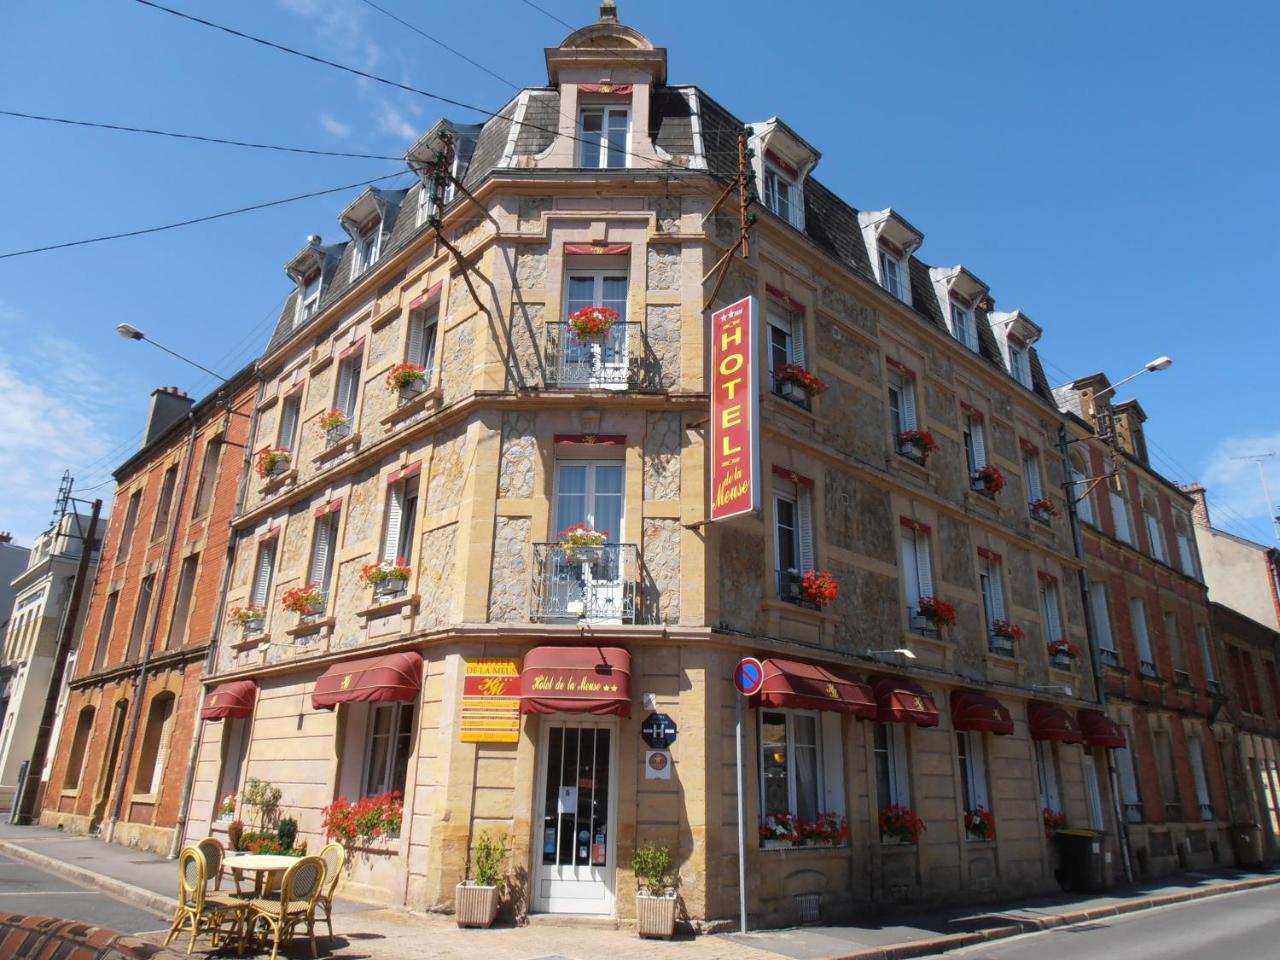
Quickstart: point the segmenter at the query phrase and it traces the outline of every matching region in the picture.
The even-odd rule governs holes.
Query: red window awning
[[[1053,704],[1037,702],[1030,702],[1028,706],[1028,720],[1032,739],[1056,741],[1064,743],[1083,743],[1085,738],[1076,719],[1063,707]]]
[[[867,684],[843,672],[818,665],[779,659],[767,659],[763,661],[764,679],[758,699],[759,706],[768,707],[831,711],[868,719],[876,719],[878,711],[873,692]]]
[[[252,680],[240,680],[220,684],[207,693],[200,715],[203,720],[217,720],[233,718],[244,718],[252,715],[256,698],[257,684]]]
[[[920,686],[905,678],[889,676],[869,678],[877,703],[877,719],[883,722],[894,722],[911,723],[921,726],[938,726],[940,715],[932,696]]]
[[[631,657],[625,649],[614,647],[575,647],[547,646],[533,649],[525,658],[521,675],[521,713],[583,713],[631,717]]]
[[[345,661],[332,666],[318,679],[312,695],[312,706],[318,709],[332,709],[341,703],[364,702],[411,702],[416,700],[421,683],[422,659],[420,653],[409,651],[368,658]]]
[[[950,695],[951,714],[954,729],[958,731],[973,731],[986,732],[998,735],[1011,735],[1014,730],[1013,719],[1008,709],[996,699],[986,694],[972,690],[953,690]]]
[[[1092,746],[1114,749],[1123,748],[1128,746],[1123,732],[1117,723],[1101,711],[1089,709],[1079,709],[1077,713],[1077,720],[1086,743]]]

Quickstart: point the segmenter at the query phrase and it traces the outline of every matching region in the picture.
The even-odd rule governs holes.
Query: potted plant
[[[578,341],[602,338],[620,318],[620,314],[611,308],[600,306],[587,306],[579,309],[570,314],[568,321]]]
[[[795,401],[804,401],[827,390],[829,386],[817,376],[796,363],[786,363],[777,367],[774,372],[775,382],[778,393],[782,396]]]
[[[995,836],[994,818],[992,812],[979,804],[974,810],[964,812],[964,824],[968,840],[992,840]]]
[[[1067,820],[1065,813],[1045,807],[1042,812],[1045,835],[1047,838],[1051,838],[1056,834],[1057,830],[1067,827]]]
[[[256,472],[261,479],[268,479],[279,476],[288,471],[292,458],[291,451],[285,448],[273,448],[267,447],[259,452],[256,463]]]
[[[336,840],[345,846],[366,846],[383,837],[398,837],[403,823],[403,801],[399,792],[394,790],[383,794],[361,798],[354,803],[340,796],[322,810],[322,825],[328,839]]]
[[[219,805],[219,819],[224,820],[233,820],[235,813],[236,805],[238,797],[236,792],[232,791],[223,797]]]
[[[472,854],[468,878],[456,887],[456,922],[459,927],[477,927],[486,928],[492,925],[497,914],[501,864],[509,851],[507,834],[482,831],[478,837]]]
[[[285,592],[282,598],[282,604],[286,610],[297,613],[303,617],[311,617],[323,612],[326,604],[326,595],[315,583],[304,586],[296,587]]]
[[[397,390],[399,394],[399,403],[402,405],[410,401],[424,391],[426,387],[426,370],[424,366],[408,363],[400,363],[392,367],[387,374],[385,380],[389,389]]]
[[[1059,638],[1047,644],[1047,649],[1053,666],[1065,669],[1071,669],[1075,660],[1081,656],[1081,650],[1076,644],[1063,638]]]
[[[839,593],[839,584],[836,578],[828,571],[822,571],[810,570],[804,574],[799,583],[799,590],[801,599],[820,608],[834,601]]]
[[[882,841],[916,844],[921,834],[927,830],[926,824],[908,807],[896,804],[889,804],[879,810],[879,826]]]
[[[789,813],[767,815],[761,822],[759,829],[761,844],[764,849],[784,849],[792,847],[799,841],[799,833],[797,819]]]
[[[318,422],[320,429],[325,435],[328,446],[332,447],[349,436],[351,432],[350,417],[344,411],[335,408],[330,410],[323,415]]]
[[[375,596],[381,597],[396,596],[405,593],[412,570],[402,557],[392,561],[388,560],[366,565],[362,568],[361,577],[364,582],[374,588]]]
[[[1006,481],[1001,472],[995,465],[987,464],[975,472],[972,477],[974,489],[983,494],[993,497],[1005,487]]]
[[[1030,502],[1029,507],[1031,515],[1034,519],[1047,523],[1053,517],[1057,515],[1057,508],[1053,500],[1048,497],[1040,497]]]
[[[929,455],[939,449],[939,445],[930,432],[912,429],[900,432],[895,435],[899,452],[919,460],[921,464],[926,463]]]
[[[560,548],[569,559],[583,562],[599,559],[600,549],[607,541],[609,532],[596,530],[580,522],[563,530],[557,536]]]
[[[239,819],[234,819],[228,826],[228,844],[232,850],[240,851],[244,830],[244,825],[243,821]]]
[[[797,824],[801,844],[805,846],[826,847],[842,846],[848,843],[849,834],[847,818],[841,814],[819,812],[815,821]]]
[[[274,822],[282,797],[282,790],[271,783],[251,776],[246,782],[242,799],[244,804],[255,809],[258,814],[258,827],[263,827]]]
[[[954,625],[956,621],[956,610],[953,606],[935,597],[929,596],[919,597],[918,606],[918,615],[925,620],[936,629]]]
[[[1022,628],[1006,619],[994,619],[990,627],[990,646],[993,651],[1005,653],[1012,652],[1014,642],[1021,640],[1026,636]]]
[[[264,607],[252,604],[233,607],[229,612],[227,620],[228,623],[241,628],[243,636],[249,637],[263,632],[266,611]]]
[[[632,859],[632,865],[637,881],[637,931],[640,937],[670,939],[674,934],[677,902],[675,892],[670,882],[671,866],[671,855],[668,847],[657,845],[650,841],[645,841],[637,846]]]

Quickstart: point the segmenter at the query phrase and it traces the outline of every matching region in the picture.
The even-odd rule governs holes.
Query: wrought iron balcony
[[[638,575],[638,553],[636,544],[609,544],[579,548],[563,547],[558,543],[534,543],[530,620],[539,622],[632,624],[636,622],[636,602]]]
[[[601,335],[582,337],[566,322],[553,322],[545,324],[543,351],[544,374],[546,386],[585,389],[657,389],[661,386],[660,363],[646,348],[639,323],[618,321]]]

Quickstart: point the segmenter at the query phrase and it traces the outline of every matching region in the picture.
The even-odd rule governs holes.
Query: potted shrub
[[[256,471],[259,477],[265,480],[279,476],[287,472],[291,464],[292,456],[291,451],[285,448],[273,448],[267,447],[259,452],[256,463]]]
[[[244,825],[243,821],[239,819],[234,819],[228,826],[228,844],[231,849],[237,851],[241,850],[241,845],[244,832]]]
[[[1006,619],[996,619],[991,622],[990,633],[990,647],[994,652],[1009,653],[1013,652],[1013,642],[1022,640],[1025,634],[1022,628]]]
[[[774,374],[777,391],[783,397],[796,401],[803,402],[816,395],[823,393],[828,389],[828,385],[818,377],[798,364],[788,363],[776,367]]]
[[[979,804],[974,810],[964,812],[964,824],[968,840],[992,840],[995,836],[994,818],[992,812]]]
[[[881,808],[879,812],[879,826],[882,841],[914,844],[918,842],[920,834],[927,830],[926,824],[908,807],[892,804]]]
[[[242,799],[244,804],[255,809],[258,814],[258,827],[263,827],[274,822],[282,797],[281,789],[266,781],[251,776],[246,782]]]
[[[836,578],[828,571],[822,571],[810,570],[804,574],[799,583],[799,593],[802,600],[820,608],[834,601],[838,595],[839,589],[839,584]]]
[[[589,340],[602,338],[620,318],[620,314],[611,308],[600,306],[589,306],[578,309],[569,315],[568,322],[578,340]]]
[[[926,464],[929,455],[939,449],[939,445],[935,439],[929,431],[913,430],[898,432],[895,436],[899,452],[918,460],[922,464]]]
[[[637,881],[637,931],[640,937],[670,939],[674,934],[677,902],[675,892],[670,882],[671,866],[671,856],[669,848],[647,841],[638,845],[633,856],[632,865]]]
[[[468,878],[456,887],[456,922],[459,927],[477,927],[486,928],[492,925],[497,915],[501,865],[509,850],[506,834],[482,831],[479,835],[472,853]]]
[[[265,608],[252,604],[234,607],[229,611],[227,622],[241,628],[243,637],[247,637],[262,633],[264,628],[265,614]]]
[[[568,559],[583,562],[598,560],[603,546],[607,542],[608,532],[595,530],[587,525],[580,523],[562,530],[557,537],[560,548]]]
[[[408,582],[411,576],[411,568],[401,557],[395,560],[365,565],[362,569],[361,577],[364,582],[374,588],[375,596],[382,597],[397,596],[406,592]]]
[[[304,586],[296,587],[285,592],[282,598],[282,604],[286,610],[297,613],[304,618],[316,616],[324,611],[326,603],[325,593],[315,583]]]
[[[350,418],[344,411],[335,408],[328,411],[318,421],[320,430],[324,433],[328,447],[332,447],[348,437],[351,432]]]
[[[988,464],[975,472],[972,477],[973,486],[976,491],[992,497],[999,493],[1006,485],[1006,481],[1001,472],[996,466]]]
[[[397,390],[399,395],[399,403],[402,405],[412,400],[426,389],[426,368],[419,365],[407,363],[400,363],[392,367],[385,377],[388,389]]]
[[[1065,639],[1060,638],[1047,644],[1047,648],[1051,661],[1052,666],[1068,670],[1072,669],[1075,660],[1081,656],[1080,648],[1072,642]]]

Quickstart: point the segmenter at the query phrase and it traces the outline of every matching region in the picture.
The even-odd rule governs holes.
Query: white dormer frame
[[[890,208],[880,211],[859,211],[858,218],[864,242],[876,281],[883,288],[893,294],[892,286],[886,280],[883,257],[891,258],[898,266],[898,290],[895,297],[909,306],[913,305],[911,290],[910,257],[922,244],[924,235],[897,213]]]
[[[325,262],[330,256],[329,251],[322,247],[317,238],[305,247],[286,264],[286,271],[297,287],[297,298],[291,327],[296,328],[318,312],[324,285]]]
[[[776,117],[768,120],[750,125],[753,132],[747,144],[752,152],[751,163],[756,180],[757,192],[766,206],[773,212],[766,199],[768,195],[767,183],[770,175],[785,180],[795,193],[790,203],[789,216],[783,218],[801,232],[805,229],[804,204],[804,181],[820,159],[820,153]]]
[[[988,322],[999,345],[1006,368],[1013,378],[1028,389],[1033,389],[1029,348],[1042,336],[1042,329],[1019,310],[1010,312],[991,311],[988,315]]]
[[[420,186],[415,213],[415,227],[421,227],[434,212],[431,194],[432,185],[428,165],[436,153],[445,149],[445,135],[451,137],[455,146],[450,171],[453,178],[461,180],[474,152],[474,146],[480,130],[479,124],[461,128],[448,121],[440,120],[406,152],[405,162],[418,178]],[[519,99],[519,110],[513,123],[501,166],[508,166],[515,137],[527,98],[527,90]],[[453,183],[447,183],[442,199],[445,206],[454,199],[457,191]]]
[[[339,222],[350,237],[354,246],[351,267],[351,281],[355,280],[377,261],[381,251],[381,243],[385,230],[389,201],[385,194],[371,186],[361,193],[339,216]]]
[[[980,349],[974,312],[979,303],[989,292],[989,287],[964,267],[959,265],[952,267],[931,267],[929,273],[946,326],[955,339],[969,347],[973,352],[978,353]],[[965,318],[959,330],[956,321],[960,316]]]

